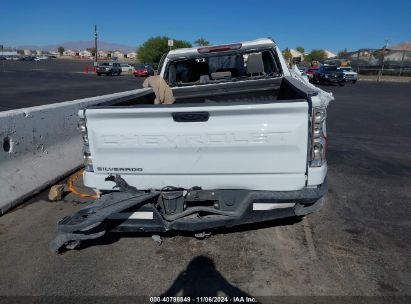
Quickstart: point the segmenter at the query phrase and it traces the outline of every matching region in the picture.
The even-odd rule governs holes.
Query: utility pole
[[[98,65],[98,54],[97,41],[98,37],[97,30],[97,26],[95,23],[95,59],[94,66],[94,70],[95,72]]]
[[[3,57],[2,63],[3,73],[5,70],[5,62],[3,61],[5,61]],[[1,53],[2,57],[4,54],[4,46],[2,45],[0,45],[2,55]]]
[[[402,73],[404,60],[405,54],[406,51],[404,49],[401,62],[399,75],[400,77]]]
[[[385,39],[385,43],[383,51],[382,59],[382,63],[380,73],[379,73],[377,81],[379,82],[380,81],[380,77],[382,76],[384,68],[385,60],[385,54],[387,49],[388,43],[388,39]]]

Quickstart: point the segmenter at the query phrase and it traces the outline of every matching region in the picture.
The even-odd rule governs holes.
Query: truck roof
[[[239,48],[243,50],[245,49],[249,49],[257,47],[268,46],[266,47],[271,46],[271,47],[276,46],[275,42],[272,39],[268,38],[260,38],[255,40],[236,43],[234,44],[238,44],[241,43],[241,48]],[[184,57],[185,56],[194,55],[198,54],[198,49],[203,48],[205,47],[203,46],[198,46],[200,47],[190,48],[181,48],[169,51],[168,55],[166,56],[169,58]],[[219,45],[215,45],[211,46],[206,46],[208,47],[212,47],[217,46]]]

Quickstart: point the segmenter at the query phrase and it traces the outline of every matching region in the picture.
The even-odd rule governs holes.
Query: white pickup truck
[[[80,111],[80,128],[83,134],[85,163],[84,184],[97,190],[102,198],[93,206],[59,222],[59,231],[66,237],[60,237],[59,244],[69,243],[85,230],[105,223],[103,231],[135,231],[158,232],[173,230],[204,232],[219,227],[231,227],[237,225],[293,216],[302,216],[317,210],[323,205],[327,187],[326,177],[327,173],[326,151],[327,145],[326,122],[326,108],[332,96],[313,86],[299,77],[298,73],[288,69],[279,49],[271,39],[259,39],[254,41],[216,46],[173,50],[164,56],[159,67],[160,74],[171,88],[175,99],[174,104],[154,104],[155,95],[150,88],[139,91],[134,98],[93,106]],[[89,231],[88,238],[100,236],[100,232],[94,234]],[[87,222],[79,225],[85,217]]]

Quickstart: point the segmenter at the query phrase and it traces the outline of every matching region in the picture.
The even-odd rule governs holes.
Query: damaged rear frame
[[[327,191],[327,181],[315,188],[306,188],[296,191],[263,191],[241,190],[202,190],[199,186],[188,190],[174,187],[166,187],[161,190],[141,191],[131,186],[119,175],[110,175],[105,179],[115,183],[118,190],[104,195],[92,205],[78,211],[71,216],[65,217],[59,221],[57,229],[57,236],[50,244],[50,249],[57,253],[76,248],[82,241],[99,238],[107,232],[147,232],[158,233],[172,230],[198,232],[208,231],[220,227],[230,227],[282,218],[305,215],[319,210],[324,204],[324,196]],[[133,217],[133,214],[147,215]]]

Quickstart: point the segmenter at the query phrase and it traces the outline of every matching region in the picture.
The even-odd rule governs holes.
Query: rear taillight
[[[241,42],[236,44],[232,44],[216,46],[207,47],[199,48],[198,51],[199,53],[203,53],[220,52],[233,50],[237,50],[241,48],[242,46]]]
[[[312,113],[312,136],[310,156],[310,167],[319,167],[323,165],[326,161],[327,140],[326,131],[326,108],[317,107],[319,108],[313,108]]]
[[[93,164],[91,155],[89,151],[86,151],[86,149],[84,149],[83,156],[83,162],[85,169],[85,171],[90,172],[94,172]]]
[[[90,152],[88,135],[87,130],[86,122],[84,118],[80,118],[78,123],[78,127],[82,136],[83,142],[83,157],[84,161],[85,171],[92,172],[94,172],[91,154]]]
[[[87,143],[88,145],[88,136],[87,131],[86,122],[84,118],[80,118],[78,122],[78,129],[79,129],[83,139],[84,143]]]

